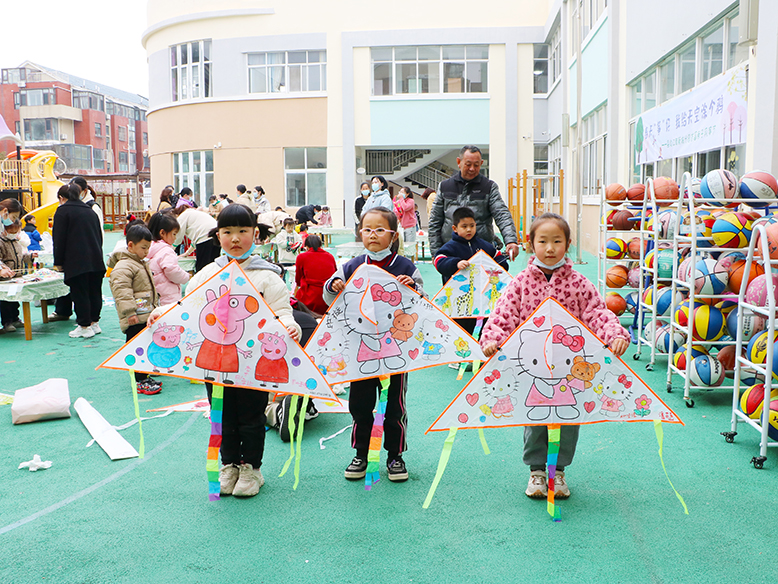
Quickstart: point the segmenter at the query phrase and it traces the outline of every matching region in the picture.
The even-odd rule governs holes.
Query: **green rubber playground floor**
[[[382,459],[382,480],[368,493],[361,482],[346,482],[342,471],[353,456],[347,431],[319,446],[319,440],[350,425],[348,414],[323,414],[305,426],[298,488],[293,490],[293,472],[278,476],[290,450],[272,430],[268,433],[263,468],[266,483],[256,498],[208,502],[205,468],[209,423],[200,413],[177,413],[143,423],[145,458],[112,462],[97,444],[87,448],[90,436],[72,408],[73,418],[13,426],[10,406],[0,406],[1,473],[0,522],[0,583],[111,583],[391,583],[552,582],[661,583],[773,582],[777,527],[772,514],[778,490],[778,465],[772,450],[762,471],[749,464],[758,451],[758,433],[743,425],[733,445],[718,434],[730,428],[731,393],[723,390],[694,393],[695,408],[685,408],[681,392],[666,394],[665,357],[660,357],[653,373],[645,370],[646,357],[633,362],[634,347],[625,360],[687,424],[664,426],[664,458],[669,476],[689,507],[686,516],[661,467],[653,424],[595,424],[582,429],[577,456],[566,474],[573,497],[560,503],[562,522],[552,523],[542,502],[524,496],[529,472],[521,462],[522,428],[484,431],[491,453],[485,456],[476,431],[458,432],[450,462],[429,509],[421,508],[436,470],[446,433],[423,433],[464,385],[450,368],[441,367],[410,373],[408,482],[396,484],[387,481]],[[0,392],[8,393],[56,376],[68,378],[72,402],[83,396],[114,426],[134,419],[128,373],[94,368],[124,342],[113,306],[105,306],[101,323],[104,333],[88,340],[68,338],[73,322],[42,324],[39,310],[33,310],[33,341],[25,342],[22,333],[0,336]],[[204,386],[166,378],[162,394],[141,397],[141,410],[203,398]],[[35,454],[53,462],[51,469],[33,472],[16,468]],[[429,263],[420,265],[430,294],[438,291],[441,281]],[[596,276],[596,259],[588,254],[579,269],[592,279]],[[140,436],[136,425],[120,433],[137,448]],[[105,248],[111,250],[119,235],[107,234]],[[525,266],[525,255],[511,269],[515,273]]]

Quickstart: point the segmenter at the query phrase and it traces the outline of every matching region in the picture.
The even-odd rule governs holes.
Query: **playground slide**
[[[50,232],[54,214],[59,206],[58,200],[54,202],[44,205],[33,210],[29,214],[34,216],[36,220],[36,226],[39,233]],[[55,190],[55,198],[56,196],[56,188]]]
[[[36,218],[36,225],[40,233],[50,231],[51,221],[58,206],[57,192],[65,183],[59,180],[54,172],[54,166],[59,159],[56,153],[52,151],[21,150],[22,158],[29,161],[30,186],[35,193],[40,193],[41,206],[30,211]],[[9,158],[16,158],[16,152],[9,153]]]

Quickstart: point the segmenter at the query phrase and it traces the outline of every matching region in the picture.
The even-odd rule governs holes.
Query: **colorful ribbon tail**
[[[547,458],[548,484],[547,510],[553,521],[557,522],[561,521],[561,513],[559,508],[554,501],[555,496],[554,481],[555,477],[560,444],[561,428],[558,424],[548,425],[548,454]]]
[[[295,441],[294,439],[296,426],[294,413],[297,411],[298,400],[299,396],[295,394],[292,397],[290,404],[290,410],[288,415],[291,416],[288,423],[290,439],[290,455],[285,463],[279,476],[279,478],[284,476],[288,469],[295,455]]]
[[[477,318],[476,324],[474,328],[473,335],[472,335],[475,340],[479,340],[480,333],[481,333],[484,322],[484,318],[482,317],[478,317],[480,318]]]
[[[689,515],[688,507],[680,493],[676,490],[671,481],[667,472],[663,458],[663,431],[662,422],[658,420],[654,420],[654,425],[659,447],[658,451],[663,470],[671,487],[682,506],[686,515]]]
[[[365,478],[365,490],[370,491],[373,485],[379,482],[380,478],[379,472],[380,466],[380,454],[384,429],[384,425],[390,380],[389,376],[381,376],[380,379],[381,388],[370,439],[369,446],[367,472]]]
[[[208,447],[206,468],[207,472],[209,489],[209,501],[216,501],[220,499],[219,467],[218,462],[219,452],[222,441],[223,397],[223,386],[214,385],[212,390],[210,416],[211,422],[211,433]]]
[[[459,367],[458,369],[457,380],[461,380],[462,379],[465,372],[466,371],[467,363],[468,362],[464,361],[462,362],[461,362]]]
[[[449,434],[445,440],[438,466],[437,471],[426,498],[423,504],[423,508],[427,509],[430,505],[450,458],[451,453],[458,428],[454,427],[449,429]]]
[[[139,428],[139,449],[138,447],[139,458],[144,459],[145,447],[142,426],[142,419],[140,414],[137,385],[135,378],[135,373],[131,368],[129,372],[131,380],[131,384],[133,391],[133,398],[135,415]]]

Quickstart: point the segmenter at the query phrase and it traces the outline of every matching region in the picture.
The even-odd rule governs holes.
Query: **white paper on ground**
[[[79,397],[74,404],[74,408],[77,412],[82,422],[93,437],[113,461],[114,460],[138,457],[138,453],[124,438],[120,436],[115,428],[109,424],[101,414],[83,398]]]
[[[12,424],[19,424],[44,420],[71,417],[70,409],[70,399],[67,380],[60,378],[52,378],[34,386],[16,390],[12,406]]]

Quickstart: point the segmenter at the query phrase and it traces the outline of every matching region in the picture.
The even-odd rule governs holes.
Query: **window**
[[[207,98],[212,96],[212,82],[211,69],[212,65],[210,57],[211,47],[211,40],[199,40],[170,47],[171,71],[171,83],[172,101],[177,101],[191,99]]]
[[[728,43],[729,47],[729,51],[727,68],[731,68],[744,61],[748,58],[748,50],[745,45],[738,45],[739,35],[737,12],[729,16],[729,38]]]
[[[134,122],[130,122],[128,129],[128,148],[133,151],[136,149],[136,136]]]
[[[148,145],[148,134],[147,132],[143,132],[142,135],[143,146]]]
[[[660,97],[659,102],[663,103],[675,96],[675,59],[674,57],[660,67]]]
[[[81,109],[89,109],[99,111],[105,111],[104,97],[95,93],[73,90],[73,107]]]
[[[371,49],[373,76],[373,96],[387,95],[457,93],[484,93],[488,91],[488,46],[480,45],[458,45],[454,46],[383,47]]]
[[[51,147],[64,162],[67,166],[68,171],[77,170],[92,170],[92,155],[89,146],[73,144],[56,144]]]
[[[656,73],[652,72],[644,78],[644,110],[648,110],[656,106]]]
[[[534,175],[544,175],[549,174],[549,149],[547,144],[534,144]]]
[[[119,126],[118,129],[118,140],[122,142],[126,142],[127,140],[127,127],[125,126]]]
[[[14,107],[17,109],[22,106],[32,106],[51,105],[56,104],[55,90],[52,88],[46,88],[42,89],[23,89],[18,92],[14,92]]]
[[[24,68],[14,68],[10,69],[2,69],[2,84],[17,84],[20,82],[26,82],[27,78],[27,70]]]
[[[175,192],[180,192],[181,188],[188,187],[193,191],[194,200],[198,206],[206,205],[210,195],[214,194],[214,179],[213,150],[173,153],[174,183]]]
[[[553,85],[560,76],[562,71],[561,52],[561,35],[560,28],[557,28],[552,36],[550,45],[551,49],[551,52],[549,60],[551,85]]]
[[[607,183],[607,173],[605,153],[607,135],[606,131],[607,105],[603,105],[583,119],[581,123],[583,155],[582,174],[582,192],[584,197],[591,197],[599,200],[603,188]]]
[[[638,80],[631,88],[632,98],[631,114],[633,118],[643,112],[642,106],[643,100],[642,84],[642,80]]]
[[[582,10],[582,39],[585,39],[588,34],[593,28],[607,5],[607,0],[581,0]]]
[[[119,161],[118,168],[119,172],[129,172],[128,157],[128,153],[123,151],[119,153]]]
[[[138,110],[132,107],[124,105],[109,101],[106,101],[106,114],[124,117],[130,120],[136,120]]]
[[[548,45],[542,44],[536,44],[534,47],[534,65],[533,69],[534,91],[535,94],[544,94],[548,92],[549,84],[549,74]]]
[[[106,151],[102,149],[97,148],[93,148],[93,165],[94,169],[104,170],[105,168]]]
[[[288,148],[284,149],[285,161],[286,205],[290,206],[299,207],[309,204],[317,204],[322,205],[326,204],[326,148]]]
[[[694,87],[696,80],[695,67],[696,69],[696,43],[693,43],[681,51],[680,56],[680,94]]]
[[[27,141],[53,141],[59,139],[58,124],[58,119],[47,118],[43,119],[24,119],[24,139]]]
[[[97,122],[95,122],[95,137],[102,137],[102,124]]]
[[[326,91],[326,51],[290,51],[286,52],[251,53],[247,55],[250,93],[270,93],[287,92],[292,93]]]
[[[724,47],[724,32],[723,25],[719,25],[716,29],[702,39],[702,82],[722,73],[723,69]]]

